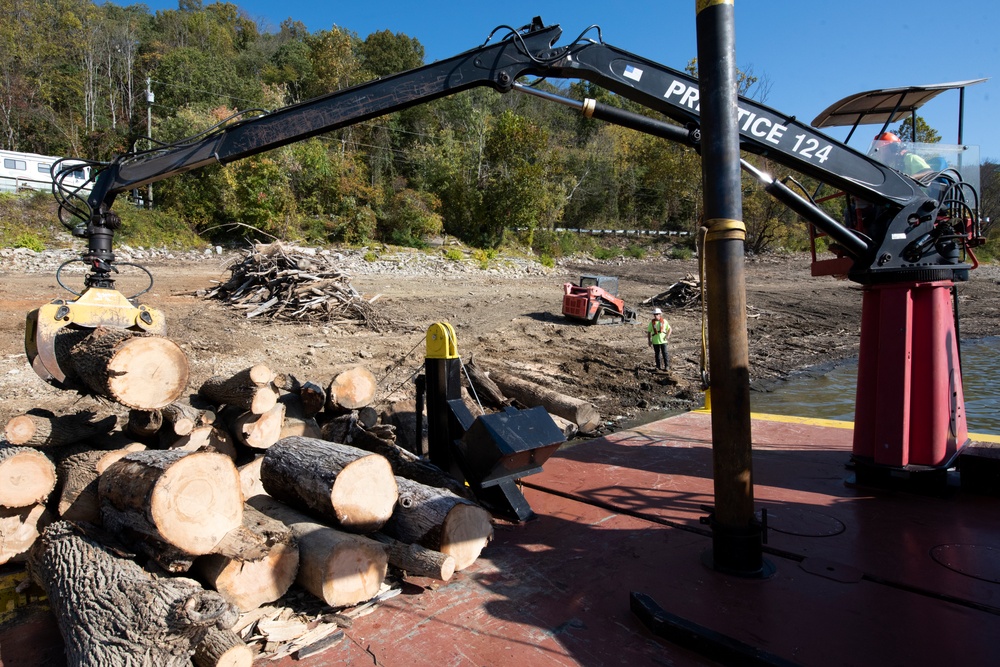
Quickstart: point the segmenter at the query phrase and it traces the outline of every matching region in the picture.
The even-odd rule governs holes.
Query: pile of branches
[[[322,256],[311,256],[298,249],[287,247],[278,242],[270,244],[258,244],[248,251],[242,260],[234,263],[229,267],[231,277],[227,282],[205,292],[206,297],[220,299],[232,306],[246,311],[247,318],[260,316],[288,321],[335,323],[360,322],[377,333],[391,329],[392,322],[378,311],[373,303],[377,296],[369,300],[362,297],[351,285],[349,275],[335,267],[331,258]]]
[[[667,306],[677,309],[700,307],[701,299],[701,284],[699,278],[688,273],[684,278],[676,282],[665,291],[643,301],[643,305],[654,306]]]

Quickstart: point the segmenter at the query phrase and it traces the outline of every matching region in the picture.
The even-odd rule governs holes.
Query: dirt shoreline
[[[397,324],[391,332],[378,334],[355,324],[291,324],[246,319],[241,312],[195,294],[230,276],[226,266],[240,254],[133,257],[152,272],[157,282],[139,301],[165,312],[169,337],[179,343],[190,359],[192,392],[210,375],[230,373],[258,362],[323,384],[329,381],[327,368],[350,362],[365,363],[380,381],[382,399],[411,387],[410,378],[422,368],[426,328],[435,322],[448,321],[455,327],[461,358],[537,381],[557,390],[595,403],[609,431],[666,411],[685,410],[701,405],[701,309],[664,310],[673,327],[670,374],[656,374],[644,331],[649,309],[639,305],[689,274],[698,275],[697,261],[657,258],[603,261],[567,260],[550,269],[528,260],[495,260],[486,271],[471,260],[456,263],[437,254],[412,251],[385,252],[373,263],[356,250],[333,254],[357,291],[376,299],[381,311]],[[861,289],[854,283],[810,276],[807,254],[748,257],[746,268],[751,387],[763,391],[795,371],[850,358],[857,355],[860,331]],[[4,353],[0,362],[1,417],[4,421],[31,408],[86,409],[93,399],[56,390],[34,376],[23,353],[24,317],[29,310],[58,297],[68,297],[55,281],[56,260],[30,256],[4,260],[0,278],[0,335]],[[639,325],[586,326],[566,321],[560,314],[562,284],[585,272],[620,276],[622,297],[641,312]],[[974,271],[970,281],[958,285],[963,340],[1000,335],[1000,267],[988,266]],[[117,285],[123,293],[131,289],[128,276]]]

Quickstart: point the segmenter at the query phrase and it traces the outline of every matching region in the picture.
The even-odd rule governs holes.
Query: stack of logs
[[[466,495],[466,488],[417,456],[395,445],[394,427],[381,423],[372,406],[377,381],[362,365],[332,370],[332,380],[318,385],[256,364],[231,376],[210,377],[194,394],[182,398],[187,375],[186,360],[167,339],[99,329],[61,344],[61,364],[75,384],[129,408],[127,419],[90,413],[60,415],[38,409],[8,420],[5,430],[7,445],[0,449],[0,562],[26,560],[33,579],[45,590],[58,621],[71,665],[131,664],[137,654],[156,665],[251,665],[255,652],[233,628],[259,634],[262,617],[240,623],[239,617],[300,589],[338,610],[378,598],[389,572],[446,580],[473,563],[492,536],[490,515]],[[308,635],[332,646],[330,623]],[[337,613],[332,630],[347,617]]]
[[[701,282],[699,278],[691,274],[687,274],[683,279],[677,281],[664,291],[643,301],[642,304],[648,306],[665,306],[678,309],[700,307],[701,301]]]

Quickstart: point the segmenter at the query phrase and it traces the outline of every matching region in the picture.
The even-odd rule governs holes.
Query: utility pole
[[[152,107],[155,98],[151,88],[151,78],[147,75],[146,82],[147,118],[147,135],[149,139],[148,144],[148,148],[152,149]],[[147,197],[146,208],[151,210],[153,207],[153,186],[151,182],[147,186]]]

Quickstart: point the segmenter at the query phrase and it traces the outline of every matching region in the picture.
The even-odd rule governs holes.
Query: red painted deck
[[[847,484],[851,429],[754,417],[753,428],[756,507],[768,509],[769,529],[765,557],[777,570],[768,580],[749,580],[717,573],[703,565],[700,557],[712,548],[709,530],[698,521],[712,501],[710,415],[689,413],[563,449],[545,464],[545,472],[524,479],[525,495],[540,518],[520,526],[500,526],[479,562],[444,585],[420,579],[352,626],[344,642],[315,658],[270,663],[280,666],[379,665],[389,667],[584,665],[700,665],[716,663],[651,635],[629,610],[630,591],[646,593],[668,612],[793,663],[804,665],[1000,665],[1000,498],[957,492],[946,498],[854,487]],[[55,625],[44,615],[37,621],[0,632],[0,666],[59,665]],[[33,644],[38,661],[25,663],[23,657]]]

